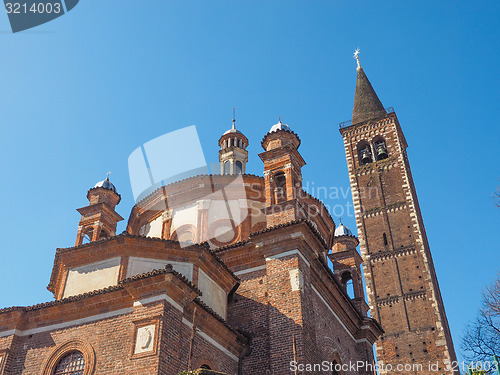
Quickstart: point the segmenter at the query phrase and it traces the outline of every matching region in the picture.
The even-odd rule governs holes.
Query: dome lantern
[[[219,145],[220,149],[219,154],[220,170],[222,175],[231,175],[244,174],[246,170],[246,164],[248,160],[248,152],[246,149],[249,143],[245,135],[235,127],[235,113],[233,107],[233,114],[232,127],[221,136],[219,140]]]

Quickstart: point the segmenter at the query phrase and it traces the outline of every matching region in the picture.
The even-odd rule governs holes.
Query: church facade
[[[352,124],[342,127],[360,239],[341,223],[336,225],[323,203],[302,189],[302,168],[306,164],[299,151],[301,140],[288,126],[280,121],[262,138],[263,177],[245,174],[249,140],[234,125],[219,138],[220,175],[197,175],[159,187],[133,206],[125,232],[116,235],[117,223],[124,219],[114,210],[121,197],[108,178],[87,191],[88,205],[77,210],[81,215],[74,247],[57,249],[48,289],[54,294],[54,301],[32,306],[0,309],[0,374],[84,375],[97,374],[177,374],[197,369],[199,374],[374,374],[376,369],[373,351],[374,343],[380,365],[395,366],[391,371],[379,367],[379,373],[454,374],[445,364],[455,359],[451,339],[405,153],[406,144],[395,114],[385,112],[362,69],[358,69],[358,78]],[[397,364],[438,362],[437,371],[397,371]],[[359,192],[373,183],[384,192],[367,200]],[[363,273],[367,282],[368,303],[364,299]]]

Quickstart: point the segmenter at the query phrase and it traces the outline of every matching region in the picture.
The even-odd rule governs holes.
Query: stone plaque
[[[136,341],[134,353],[142,353],[152,351],[154,350],[154,345],[156,326],[154,323],[149,325],[140,327],[137,328]]]
[[[290,279],[292,291],[295,291],[302,290],[304,285],[304,281],[302,273],[297,269],[294,269],[289,271],[290,275]]]

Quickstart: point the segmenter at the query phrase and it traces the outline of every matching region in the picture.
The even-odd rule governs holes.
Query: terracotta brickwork
[[[380,363],[396,365],[401,363],[420,364],[439,363],[437,371],[423,371],[430,374],[453,373],[444,369],[446,364],[456,360],[452,341],[416,195],[406,150],[407,144],[395,114],[391,113],[383,119],[355,125],[342,129],[356,216],[361,252],[363,258],[367,293],[372,316],[377,319],[385,330],[385,334],[376,345],[377,357]],[[377,160],[377,150],[372,145],[372,161],[363,165],[360,145],[374,144],[374,140],[384,140],[388,157]]]
[[[24,309],[4,310],[0,317],[0,330],[5,333],[6,324],[10,324],[11,334],[0,338],[0,352],[7,351],[8,355],[3,374],[51,374],[54,366],[50,364],[53,357],[61,348],[76,341],[83,345],[73,345],[69,350],[78,350],[94,358],[95,364],[91,374],[175,374],[187,368],[191,331],[191,319],[193,308],[197,308],[197,333],[193,342],[193,364],[213,363],[214,369],[228,373],[237,373],[239,354],[244,351],[246,339],[240,334],[230,329],[206,307],[193,299],[200,293],[175,272],[156,272],[151,274],[125,280],[123,284],[115,288],[92,295]],[[144,326],[154,327],[151,342],[146,350],[137,353],[137,330]]]
[[[453,347],[405,151],[406,143],[394,113],[380,120],[342,128],[360,237],[359,241],[344,225],[336,225],[322,202],[302,190],[302,170],[306,163],[299,152],[300,138],[284,123],[275,124],[262,140],[264,177],[238,174],[239,162],[246,162],[247,139],[233,126],[220,140],[222,166],[230,160],[232,175],[198,175],[156,189],[132,208],[126,232],[116,235],[116,222],[121,219],[114,209],[121,198],[107,178],[88,191],[89,205],[78,210],[82,215],[75,247],[57,249],[48,288],[54,295],[54,301],[27,307],[13,307],[0,310],[0,375],[52,375],[58,363],[70,353],[85,361],[84,375],[147,374],[175,375],[184,370],[200,368],[199,374],[275,375],[296,374],[332,374],[323,366],[337,364],[342,375],[374,374],[374,342],[380,364],[439,362],[439,370],[419,372],[432,375],[443,374],[445,361],[454,360]],[[385,149],[371,148],[384,158],[361,165],[359,142],[383,141]],[[371,316],[367,316],[368,306],[364,298],[361,264],[365,273]],[[384,110],[367,103],[357,107],[378,114]],[[348,294],[347,284],[352,279],[354,296]],[[81,243],[90,232],[90,243]]]
[[[242,246],[235,246],[219,250],[219,254],[241,279],[241,284],[230,304],[229,323],[251,336],[252,350],[243,360],[243,373],[282,374],[290,373],[291,362],[317,364],[327,361],[345,364],[360,361],[373,364],[372,343],[381,332],[378,324],[360,313],[346,294],[340,287],[334,276],[325,264],[321,237],[306,221],[300,221],[294,224],[275,228],[252,236],[251,240]],[[373,372],[360,369],[359,374],[369,374]],[[295,357],[293,348],[295,338]],[[357,373],[347,371],[346,374]]]

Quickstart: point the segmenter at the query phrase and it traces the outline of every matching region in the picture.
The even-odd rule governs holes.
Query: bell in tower
[[[363,164],[367,164],[372,162],[372,157],[370,149],[371,148],[367,145],[366,147],[361,150],[361,163]]]
[[[246,164],[248,160],[248,152],[246,149],[248,146],[248,138],[235,128],[235,124],[234,109],[233,110],[232,128],[225,132],[219,139],[219,145],[221,149],[219,152],[220,170],[222,175],[230,175],[245,174],[246,168]]]
[[[377,160],[382,160],[387,158],[388,156],[387,149],[384,141],[382,140],[375,142],[375,148],[377,156]]]

